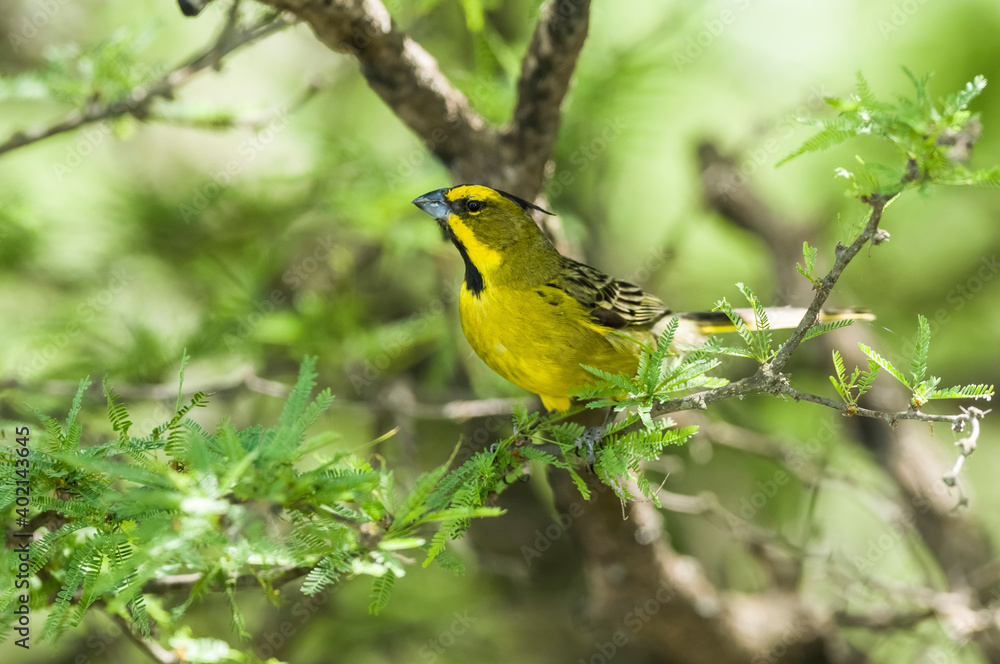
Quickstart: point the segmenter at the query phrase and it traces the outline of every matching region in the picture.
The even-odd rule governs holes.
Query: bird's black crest
[[[541,212],[547,215],[554,216],[554,214],[521,198],[507,192],[497,189],[493,190],[508,199],[517,204],[526,212],[533,210]],[[458,186],[485,186],[487,185],[464,184],[462,185],[455,185]]]

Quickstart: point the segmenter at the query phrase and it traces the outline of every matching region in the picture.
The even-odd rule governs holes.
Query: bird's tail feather
[[[670,319],[675,316],[681,320],[681,332],[688,332],[677,336],[684,337],[691,335],[701,336],[737,330],[735,326],[723,311],[702,311],[681,313],[666,316],[653,330],[658,336]],[[773,307],[765,309],[770,329],[789,329],[797,327],[808,309],[798,307]],[[859,320],[874,320],[875,316],[865,309],[845,309],[843,310],[823,310],[817,322],[824,323],[848,319]],[[750,330],[757,329],[753,310],[749,308],[741,308],[732,310],[740,317]],[[689,342],[677,338],[682,343]]]

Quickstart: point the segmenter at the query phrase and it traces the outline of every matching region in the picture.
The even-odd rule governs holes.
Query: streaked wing
[[[591,318],[598,324],[614,329],[621,329],[629,327],[649,327],[669,313],[663,302],[635,285],[612,277],[594,268],[569,258],[562,257],[562,266],[559,277],[547,285],[561,289],[590,311]]]

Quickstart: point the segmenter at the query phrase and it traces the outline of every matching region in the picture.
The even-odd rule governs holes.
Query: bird
[[[643,348],[652,348],[672,313],[660,299],[632,283],[615,278],[591,266],[562,255],[534,221],[531,212],[552,213],[510,193],[478,184],[464,184],[427,192],[411,202],[437,221],[446,239],[452,242],[463,259],[465,271],[459,299],[459,313],[463,331],[472,348],[488,367],[512,383],[538,395],[547,411],[569,411],[574,391],[597,380],[582,364],[611,373],[635,374]],[[673,314],[680,319],[678,338],[695,339],[707,334],[737,329],[721,310]],[[778,307],[766,309],[771,329],[795,328],[806,311],[800,308]],[[822,322],[850,318],[871,319],[871,314],[858,310],[822,313]],[[752,309],[736,310],[752,330],[754,321]]]

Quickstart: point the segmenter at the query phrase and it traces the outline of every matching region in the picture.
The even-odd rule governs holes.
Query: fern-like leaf
[[[931,334],[930,326],[926,318],[922,315],[918,315],[918,330],[913,355],[911,362],[911,374],[914,385],[921,383],[925,378],[927,370],[927,363]]]
[[[387,605],[389,601],[391,593],[397,579],[396,573],[391,568],[387,568],[384,574],[374,579],[370,596],[369,612],[374,615],[378,615]]]

